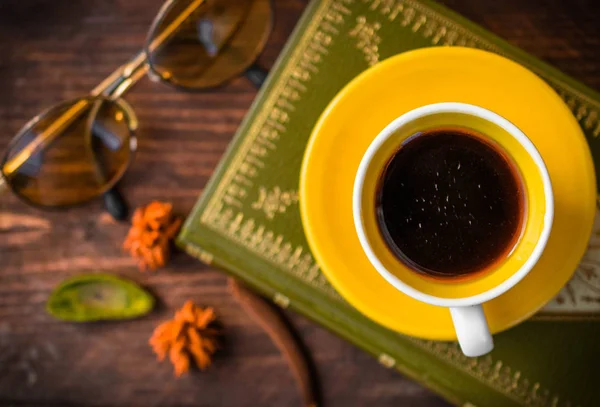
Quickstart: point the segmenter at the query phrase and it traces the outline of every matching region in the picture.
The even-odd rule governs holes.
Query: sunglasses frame
[[[137,139],[135,132],[138,127],[138,119],[132,107],[121,96],[148,73],[151,80],[156,81],[157,79],[171,85],[149,69],[147,50],[149,49],[147,42],[151,36],[155,27],[164,17],[165,11],[170,9],[178,0],[168,0],[160,8],[149,29],[143,49],[127,62],[115,70],[90,92],[89,95],[57,103],[45,109],[27,122],[11,140],[7,146],[0,162],[0,196],[5,189],[13,192],[19,200],[33,207],[48,210],[54,210],[58,211],[86,204],[110,190],[121,180],[131,164],[137,148]],[[129,137],[130,155],[120,174],[116,176],[99,191],[97,195],[91,197],[75,203],[63,205],[45,205],[34,202],[17,191],[13,186],[3,168],[7,160],[7,156],[18,141],[36,124],[45,116],[53,110],[65,106],[74,106],[78,101],[87,99],[91,103],[98,99],[118,103],[123,110],[127,118],[130,131]],[[86,127],[86,133],[82,136],[87,137],[91,133],[91,127],[89,123]],[[198,5],[202,4],[205,0],[200,0]],[[87,118],[91,124],[91,118]]]
[[[138,119],[133,109],[122,97],[130,88],[146,75],[154,82],[162,82],[178,90],[193,91],[203,91],[217,88],[228,82],[209,87],[186,87],[171,81],[154,71],[149,56],[153,51],[150,47],[161,45],[189,16],[198,7],[211,1],[209,0],[194,0],[195,6],[189,7],[178,16],[179,22],[169,29],[165,29],[164,38],[159,38],[158,42],[154,43],[155,38],[154,32],[165,16],[180,0],[167,0],[160,8],[148,30],[143,48],[127,62],[115,70],[98,85],[86,96],[58,103],[44,110],[26,123],[9,143],[0,163],[0,194],[6,189],[11,190],[22,201],[31,206],[48,210],[59,210],[82,205],[110,191],[124,176],[132,162],[137,148],[137,138],[135,132],[138,126]],[[7,155],[18,140],[47,114],[54,109],[70,104],[74,106],[79,100],[89,100],[91,104],[96,100],[103,100],[118,104],[126,114],[130,131],[129,137],[130,155],[119,175],[114,177],[112,181],[104,186],[98,194],[80,202],[62,205],[44,205],[33,202],[15,190],[4,173],[4,167]],[[247,66],[240,68],[240,73],[246,71],[249,78],[258,88],[266,77],[266,73],[252,62]],[[264,36],[263,41],[257,48],[262,50],[268,39],[272,28],[273,17],[271,13],[267,32]],[[91,137],[91,125],[93,121],[91,114],[84,136]],[[76,112],[63,120],[73,120],[80,112]],[[266,0],[272,8],[271,0]],[[187,12],[187,16],[181,17]]]

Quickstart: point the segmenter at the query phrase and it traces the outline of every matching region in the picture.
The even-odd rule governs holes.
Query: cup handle
[[[494,347],[492,335],[489,330],[486,318],[481,305],[472,305],[474,306],[456,307],[449,308],[456,332],[459,344],[463,353],[469,357],[474,357],[481,356],[491,351]]]

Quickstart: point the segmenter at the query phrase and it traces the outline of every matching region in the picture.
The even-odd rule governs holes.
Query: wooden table
[[[13,196],[0,197],[0,406],[298,406],[300,398],[285,362],[265,334],[244,313],[227,292],[224,275],[179,252],[167,268],[155,273],[139,274],[132,260],[119,249],[128,225],[114,223],[97,202],[65,212],[45,212],[25,206]],[[84,94],[138,50],[162,0],[1,0],[0,5],[0,147],[4,147],[26,121],[48,105]],[[247,80],[239,78],[216,90],[191,95],[145,79],[127,96],[140,118],[140,149],[121,187],[133,208],[155,199],[171,200],[179,213],[189,213],[257,92]],[[486,0],[444,0],[447,5],[594,88],[600,89],[600,11],[596,0]],[[317,363],[326,406],[443,406],[447,404],[425,388],[380,365],[369,356],[302,317],[289,314]],[[43,311],[50,290],[65,277],[88,270],[101,270],[123,274],[149,287],[161,301],[157,310],[151,316],[131,322],[76,325],[55,321]],[[226,329],[226,342],[210,370],[175,379],[170,364],[156,362],[147,341],[155,325],[168,318],[187,298],[215,307]],[[275,0],[276,21],[273,33],[259,63],[270,68],[307,2]]]

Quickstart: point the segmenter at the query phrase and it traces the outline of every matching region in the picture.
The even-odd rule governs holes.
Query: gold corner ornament
[[[199,254],[198,258],[203,262],[208,265],[211,265],[213,261],[213,256],[212,254],[205,251],[203,251]]]
[[[289,307],[290,301],[288,297],[280,293],[275,293],[274,297],[273,298],[273,302],[282,308],[285,309]]]
[[[387,368],[393,368],[396,364],[396,360],[389,355],[384,353],[381,353],[378,358],[378,362],[382,365]]]

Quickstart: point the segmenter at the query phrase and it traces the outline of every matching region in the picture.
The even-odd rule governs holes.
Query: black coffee
[[[389,161],[380,179],[376,199],[378,224],[385,241],[392,251],[404,262],[416,271],[439,277],[456,277],[484,271],[509,254],[520,235],[524,208],[524,196],[517,170],[500,149],[487,142],[479,135],[458,129],[438,129],[416,134],[403,144]]]

